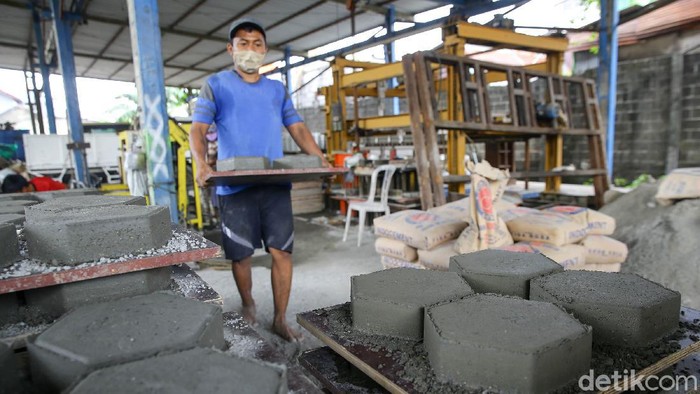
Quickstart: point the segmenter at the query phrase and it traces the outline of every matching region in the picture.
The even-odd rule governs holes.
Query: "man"
[[[38,192],[62,190],[66,189],[65,185],[48,177],[35,177],[28,181],[22,175],[16,174],[11,175],[7,175],[2,182],[2,193],[17,193]]]
[[[281,130],[284,125],[304,153],[320,156],[325,166],[330,166],[294,107],[282,84],[260,75],[258,71],[267,51],[266,35],[262,26],[251,18],[233,22],[230,27],[227,51],[233,58],[234,69],[223,71],[209,77],[203,87],[196,103],[190,137],[191,147],[197,168],[197,183],[204,188],[212,169],[206,161],[206,134],[211,124],[215,122],[218,134],[218,159],[240,156],[263,156],[273,160],[283,156]],[[274,299],[274,320],[272,330],[287,341],[296,341],[302,336],[288,327],[286,313],[291,288],[292,272],[292,254],[294,236],[290,194],[290,185],[282,185],[267,185],[217,186],[222,223],[223,246],[227,258],[233,261],[232,272],[242,300],[242,315],[251,324],[255,324],[255,303],[252,296],[251,259],[254,249],[262,246],[261,239],[272,258],[271,280]]]

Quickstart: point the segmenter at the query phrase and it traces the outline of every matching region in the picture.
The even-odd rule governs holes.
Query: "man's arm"
[[[197,122],[193,122],[191,127],[189,136],[190,148],[196,167],[196,180],[200,187],[205,187],[209,186],[207,179],[213,170],[206,160],[207,144],[205,136],[210,126],[208,124]]]
[[[303,122],[297,122],[287,127],[287,129],[294,140],[304,153],[320,157],[322,161],[322,166],[327,167],[333,167],[328,162],[319,147],[316,143],[311,133],[307,127]]]

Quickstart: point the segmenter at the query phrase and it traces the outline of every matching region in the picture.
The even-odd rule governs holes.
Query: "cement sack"
[[[464,221],[468,221],[470,213],[469,198],[464,198],[459,200],[448,203],[441,206],[432,208],[428,210],[428,212],[444,217],[448,218],[457,219]]]
[[[574,267],[568,268],[570,270],[583,270],[590,271],[611,272],[620,272],[622,264],[618,263],[614,264],[586,264],[588,263],[582,265]]]
[[[615,219],[609,216],[594,210],[576,206],[556,206],[543,210],[546,212],[558,213],[566,216],[580,224],[585,224],[588,228],[588,233],[598,235],[611,235],[615,229]]]
[[[536,212],[513,219],[507,222],[507,227],[514,240],[518,241],[533,242],[542,242],[557,246],[576,243],[582,240],[588,233],[588,225],[574,221],[567,216],[551,212]]]
[[[540,253],[561,265],[565,268],[569,269],[569,267],[579,266],[585,264],[585,258],[586,252],[584,247],[580,245],[572,245],[556,246],[540,242],[519,242],[512,245],[502,247],[497,249],[523,253]]]
[[[622,263],[626,260],[628,252],[627,244],[606,236],[596,235],[588,235],[580,244],[586,248],[586,256],[585,260],[586,264],[611,264]]]
[[[659,204],[666,206],[671,205],[675,200],[700,198],[700,166],[693,168],[683,168],[674,170],[662,180],[657,193],[655,197]]]
[[[499,199],[494,202],[494,207],[499,213],[509,209],[512,209],[517,208],[517,205],[511,202],[506,200],[503,198]]]
[[[467,225],[464,221],[443,217],[432,213],[416,210],[404,210],[374,219],[374,230],[376,235],[400,241],[415,248],[428,250],[448,241],[455,239]]]
[[[514,207],[516,208],[511,208],[504,211],[499,211],[499,217],[503,219],[506,223],[510,221],[519,217],[534,213],[538,213],[539,211],[535,209],[524,207]]]
[[[410,262],[392,257],[388,256],[381,256],[381,263],[384,269],[399,268],[407,268],[422,269],[426,269],[420,263],[416,262]]]
[[[483,161],[478,164],[468,163],[468,168],[471,173],[471,189],[469,198],[470,212],[469,227],[459,236],[457,249],[461,253],[467,253],[512,244],[513,240],[503,220],[499,218],[497,210],[494,208],[494,204],[502,195],[508,180],[508,171],[502,171],[491,167],[487,162]]]
[[[405,244],[403,242],[387,238],[380,237],[375,240],[375,249],[378,254],[392,257],[406,261],[413,262],[417,260],[418,256],[416,249]]]
[[[448,271],[450,258],[458,254],[455,252],[454,247],[455,241],[451,241],[443,244],[431,250],[418,250],[418,258],[421,265],[428,269],[444,271]]]

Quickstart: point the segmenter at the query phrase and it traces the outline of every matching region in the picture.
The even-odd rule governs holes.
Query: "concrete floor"
[[[273,314],[273,304],[270,277],[270,256],[260,251],[253,256],[253,293],[257,306],[258,325],[254,329],[293,361],[297,355],[308,349],[319,347],[323,344],[298,325],[295,317],[297,313],[348,302],[350,298],[350,276],[381,270],[380,257],[374,250],[374,235],[369,230],[365,230],[361,247],[356,247],[358,231],[354,222],[346,243],[342,242],[343,230],[342,223],[332,224],[317,224],[307,216],[295,218],[294,273],[291,294],[287,316],[293,328],[304,333],[304,339],[298,344],[289,343],[282,340],[270,330]],[[241,302],[231,272],[227,270],[218,270],[207,268],[196,272],[206,281],[224,298],[224,311],[240,311]]]

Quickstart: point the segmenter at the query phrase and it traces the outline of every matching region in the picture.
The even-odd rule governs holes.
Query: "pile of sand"
[[[629,254],[626,263],[622,265],[622,272],[632,272],[662,284],[667,287],[681,292],[683,305],[700,310],[700,199],[682,200],[670,206],[665,207],[658,204],[654,198],[659,184],[645,184],[601,208],[601,212],[616,218],[617,228],[612,237],[626,243],[629,249]]]

